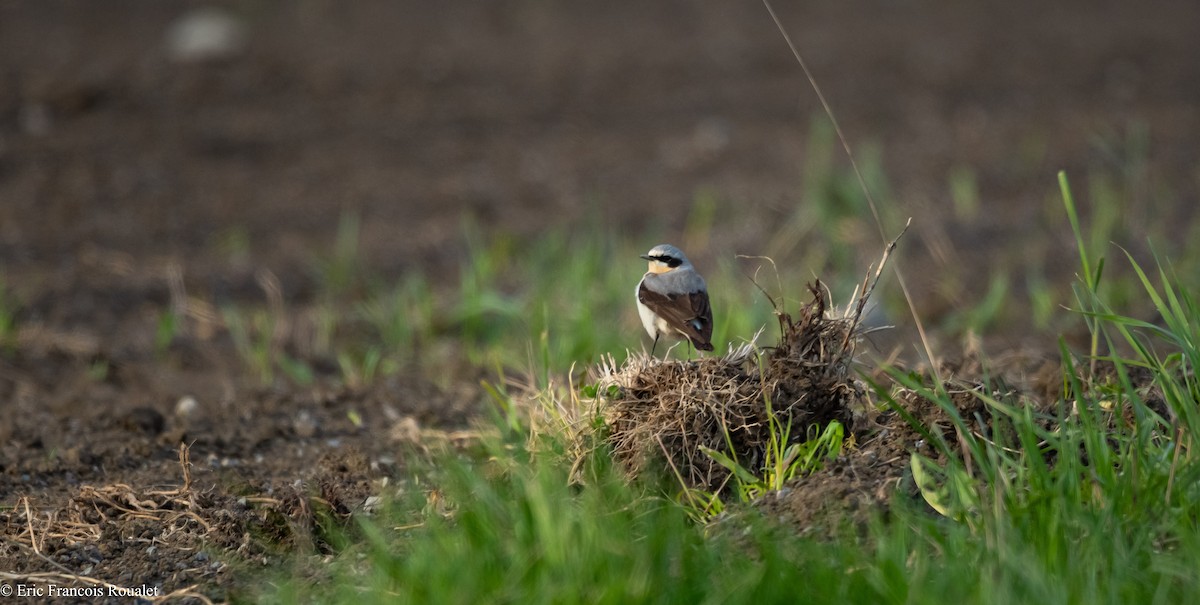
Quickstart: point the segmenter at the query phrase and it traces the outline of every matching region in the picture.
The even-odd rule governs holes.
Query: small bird
[[[711,307],[705,281],[680,249],[668,244],[659,244],[640,257],[648,261],[648,270],[637,287],[636,294],[639,314],[646,331],[654,340],[652,356],[660,338],[668,336],[685,339],[698,350],[710,351],[714,349],[711,340],[713,324]]]

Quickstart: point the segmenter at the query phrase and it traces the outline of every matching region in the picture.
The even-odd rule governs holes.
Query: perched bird
[[[653,356],[659,339],[667,336],[686,339],[698,350],[712,351],[712,312],[705,282],[681,250],[669,244],[659,244],[640,257],[648,261],[648,270],[637,287],[636,294],[639,314],[646,331],[654,340],[652,351]]]

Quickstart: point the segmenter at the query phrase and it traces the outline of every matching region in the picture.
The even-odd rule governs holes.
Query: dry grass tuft
[[[604,414],[615,457],[635,475],[649,466],[670,465],[690,487],[719,492],[726,484],[731,473],[700,450],[700,446],[731,453],[747,469],[761,468],[771,435],[769,413],[783,426],[791,426],[789,441],[797,442],[836,419],[848,429],[853,425],[855,407],[865,394],[863,385],[854,375],[851,367],[857,336],[857,317],[833,317],[819,282],[809,288],[813,299],[801,309],[797,320],[786,312],[777,312],[782,330],[779,345],[764,350],[749,344],[722,356],[690,361],[660,361],[644,354],[635,354],[619,369],[610,364],[602,370],[601,385],[618,387],[605,406]]]
[[[721,356],[689,361],[660,361],[642,353],[633,355],[618,369],[611,359],[600,367],[599,384],[608,396],[602,411],[615,458],[635,475],[647,468],[671,468],[688,487],[713,492],[723,491],[730,478],[730,471],[702,451],[701,446],[729,454],[744,468],[754,471],[762,468],[772,436],[772,416],[776,427],[787,427],[788,444],[807,440],[835,420],[851,431],[857,411],[863,409],[866,388],[853,372],[854,350],[863,333],[860,322],[864,307],[899,236],[888,245],[879,264],[867,275],[845,312],[836,312],[819,280],[808,287],[812,298],[794,318],[772,300],[781,327],[778,345],[760,350],[753,342]]]
[[[128,485],[120,484],[99,487],[83,486],[63,515],[57,512],[37,514],[31,510],[28,497],[18,499],[18,507],[24,515],[5,518],[6,523],[23,522],[25,526],[15,533],[15,538],[5,538],[12,546],[56,570],[17,572],[0,570],[0,581],[101,588],[108,595],[137,595],[139,601],[154,603],[178,601],[213,603],[193,585],[160,595],[141,595],[136,589],[115,584],[93,576],[73,571],[46,554],[48,541],[69,545],[81,543],[97,543],[103,536],[102,526],[112,518],[156,520],[165,527],[164,532],[155,539],[164,542],[175,532],[207,534],[212,528],[196,511],[200,508],[196,500],[199,493],[193,490],[188,446],[180,444],[179,456],[185,483],[178,488],[140,493]]]

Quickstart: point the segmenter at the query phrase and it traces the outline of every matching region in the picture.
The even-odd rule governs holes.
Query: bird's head
[[[665,273],[684,266],[690,266],[690,262],[681,250],[669,244],[661,244],[654,247],[646,254],[640,257],[648,261],[648,271],[652,273]]]

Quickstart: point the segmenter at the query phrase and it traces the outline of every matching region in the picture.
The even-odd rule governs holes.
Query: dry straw
[[[101,538],[101,524],[112,517],[160,520],[171,532],[196,525],[207,533],[210,525],[194,511],[198,508],[196,500],[197,492],[193,490],[188,446],[180,444],[179,456],[185,483],[179,488],[141,493],[124,484],[99,487],[84,486],[73,500],[65,519],[54,513],[36,514],[30,509],[28,497],[17,501],[23,509],[24,528],[14,538],[5,538],[7,542],[56,570],[21,572],[0,570],[0,580],[33,584],[56,584],[65,586],[101,588],[106,594],[127,595],[139,594],[135,589],[118,585],[99,578],[77,573],[45,554],[47,539],[55,540],[65,544],[94,543]],[[165,594],[138,597],[143,601],[158,603],[177,601],[212,603],[209,598],[197,590],[197,585],[191,585]]]

